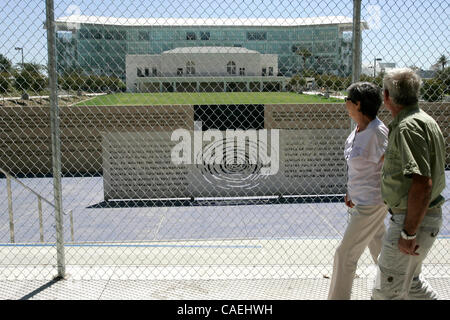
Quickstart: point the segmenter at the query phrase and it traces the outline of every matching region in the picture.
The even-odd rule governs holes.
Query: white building
[[[262,54],[256,51],[240,47],[184,47],[165,51],[160,54],[150,55],[126,55],[126,77],[127,91],[133,92],[196,91],[261,91],[265,88],[270,90],[274,87],[278,90],[282,90],[287,78],[277,76],[278,72],[278,56],[274,54]]]
[[[384,73],[396,67],[396,63],[379,62],[375,61],[375,65],[373,60],[371,63],[364,63],[362,64],[361,73],[372,77],[374,76],[374,66],[376,67],[375,72],[376,76],[380,75],[380,73]]]
[[[396,63],[389,63],[383,62],[385,63],[379,63],[380,71],[381,73],[385,73],[395,68],[396,68]],[[378,75],[378,72],[377,73]]]

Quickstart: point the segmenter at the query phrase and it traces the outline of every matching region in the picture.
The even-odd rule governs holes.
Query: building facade
[[[278,77],[278,56],[273,54],[262,54],[256,51],[238,47],[186,47],[169,50],[155,55],[126,55],[126,79],[127,91],[132,92],[194,91],[198,92],[205,91],[261,91],[271,89],[282,90],[286,82],[284,77]]]
[[[127,55],[155,55],[178,48],[191,47],[239,47],[265,54],[276,54],[278,58],[278,75],[290,76],[305,69],[310,69],[318,73],[325,73],[346,76],[351,73],[351,58],[352,54],[351,43],[352,18],[344,17],[327,17],[288,19],[194,19],[145,18],[139,19],[86,16],[69,16],[56,19],[57,35],[58,69],[60,73],[69,70],[81,70],[88,74],[115,75],[125,80]],[[368,29],[367,23],[363,22],[362,29]]]

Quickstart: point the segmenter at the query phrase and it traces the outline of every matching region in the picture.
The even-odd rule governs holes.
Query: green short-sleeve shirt
[[[412,181],[412,174],[416,174],[432,178],[432,187],[430,208],[440,206],[445,201],[441,194],[445,186],[445,145],[443,136],[441,131],[435,120],[416,105],[403,109],[389,125],[388,147],[385,153],[385,158],[382,171],[382,183],[381,188],[383,201],[391,208],[407,210],[408,194]]]

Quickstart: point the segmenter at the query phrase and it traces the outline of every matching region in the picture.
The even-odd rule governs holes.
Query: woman
[[[328,299],[350,299],[352,286],[357,266],[357,262],[367,246],[375,263],[381,250],[382,240],[385,230],[384,220],[388,209],[384,204],[381,195],[381,171],[388,138],[388,129],[377,116],[382,100],[380,88],[372,83],[364,82],[358,82],[348,87],[348,96],[346,100],[346,106],[349,116],[356,123],[356,127],[350,134],[346,140],[344,154],[347,164],[348,171],[347,192],[345,196],[345,202],[351,216],[350,220],[340,245],[336,251],[334,258],[333,272]]]

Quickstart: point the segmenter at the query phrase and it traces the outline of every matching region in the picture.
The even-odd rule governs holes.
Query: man
[[[391,113],[394,119],[389,125],[388,145],[383,166],[381,190],[383,199],[392,215],[388,231],[384,239],[378,266],[378,274],[372,294],[372,299],[438,299],[438,296],[421,274],[422,263],[434,243],[442,223],[442,212],[441,207],[444,202],[441,192],[445,187],[445,145],[442,133],[434,119],[418,107],[418,101],[421,83],[420,77],[411,69],[395,69],[384,76],[384,104]]]

